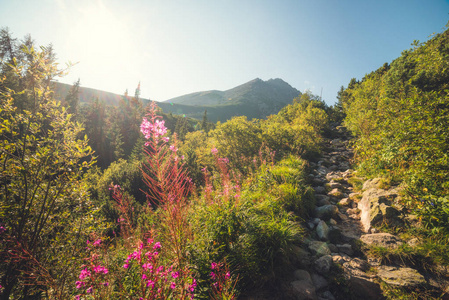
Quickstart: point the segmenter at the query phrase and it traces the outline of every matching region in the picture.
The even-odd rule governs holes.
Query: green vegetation
[[[435,231],[443,231],[449,234],[447,225],[449,221],[449,98],[448,90],[449,78],[449,31],[445,31],[424,43],[415,42],[412,48],[403,52],[401,57],[367,75],[359,82],[354,79],[349,83],[348,88],[340,92],[340,103],[346,115],[345,123],[356,137],[355,145],[359,170],[368,176],[383,176],[393,183],[403,183],[406,187],[406,203],[413,213],[419,216],[427,227]]]
[[[302,218],[308,217],[314,205],[313,191],[306,183],[307,158],[315,157],[320,151],[321,136],[327,125],[327,106],[310,94],[304,94],[280,113],[264,120],[236,117],[224,123],[213,124],[208,121],[208,113],[204,112],[202,123],[171,114],[164,114],[153,104],[145,112],[138,87],[134,97],[123,96],[116,107],[108,106],[99,99],[93,99],[87,104],[79,102],[79,81],[74,84],[67,96],[59,100],[54,94],[52,80],[63,73],[57,68],[51,48],[36,50],[30,38],[21,43],[11,37],[7,30],[2,30],[0,98],[1,133],[0,156],[2,163],[0,210],[0,296],[5,299],[136,299],[183,299],[192,298],[235,299],[240,292],[265,285],[276,286],[280,275],[288,266],[293,250],[303,239]]]

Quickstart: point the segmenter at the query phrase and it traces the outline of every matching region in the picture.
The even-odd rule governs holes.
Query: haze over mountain
[[[216,90],[197,92],[181,96],[158,103],[164,112],[185,115],[192,118],[201,119],[207,109],[207,115],[209,120],[214,122],[219,121],[225,121],[235,116],[246,116],[250,119],[255,118],[266,118],[268,115],[275,114],[282,108],[291,103],[294,98],[299,96],[301,92],[284,81],[278,78],[265,81],[257,78],[246,83],[225,91],[220,91]],[[90,88],[80,87],[80,102],[90,102],[93,98],[98,98],[110,105],[116,105],[122,96],[115,94]],[[61,83],[56,83],[55,90],[56,94],[64,98],[71,86]],[[140,99],[145,103],[149,101],[148,99]]]

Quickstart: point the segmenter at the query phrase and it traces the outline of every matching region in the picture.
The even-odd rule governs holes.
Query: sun
[[[87,6],[79,8],[79,17],[71,28],[71,33],[68,41],[76,52],[76,58],[83,64],[88,64],[93,67],[106,67],[111,64],[116,65],[118,61],[121,61],[126,58],[129,48],[132,44],[130,40],[130,31],[124,17],[114,12],[107,7],[100,1],[96,2],[90,2]]]

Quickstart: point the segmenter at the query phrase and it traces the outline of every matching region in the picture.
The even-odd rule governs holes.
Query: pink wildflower
[[[215,147],[211,149],[211,153],[213,154],[217,154],[218,152],[217,147],[216,149]]]
[[[101,239],[96,240],[93,244],[95,246],[97,246],[101,244]]]
[[[170,275],[175,279],[179,277],[179,272],[174,272]]]
[[[103,282],[102,285],[106,287],[110,285],[109,284],[108,282]]]
[[[171,145],[169,148],[171,151],[176,152],[178,151],[178,147],[177,149],[174,145]]]
[[[176,285],[176,283],[175,282],[171,282],[170,288],[173,289],[175,289]]]
[[[123,265],[123,268],[127,269],[128,267],[129,269],[129,263],[128,265],[127,263]]]
[[[92,286],[90,287],[86,290],[86,293],[91,294],[93,291],[93,287]]]
[[[213,270],[217,267],[217,263],[213,262],[211,264],[211,269]]]
[[[81,281],[76,281],[76,288],[79,289],[85,285],[85,282]]]
[[[80,274],[79,277],[79,279],[83,280],[84,278],[92,276],[91,275],[91,274],[89,270],[85,269],[83,269]]]
[[[153,247],[154,250],[160,249],[161,247],[161,243],[160,242],[156,242],[154,246]]]

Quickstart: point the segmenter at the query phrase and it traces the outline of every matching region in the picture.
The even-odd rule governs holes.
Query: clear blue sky
[[[43,0],[0,0],[0,27],[9,27],[15,37],[21,38],[28,33],[42,46],[52,42],[62,67],[68,61],[79,62],[61,82],[72,83],[80,77],[81,85],[122,94],[127,88],[132,95],[140,80],[142,97],[160,101],[193,92],[215,89],[225,90],[258,77],[262,79],[281,78],[302,92],[307,89],[322,97],[329,104],[334,104],[339,86],[346,86],[352,77],[359,78],[396,58],[416,40],[426,41],[432,33],[443,31],[449,19],[449,2],[440,0],[230,0]]]

